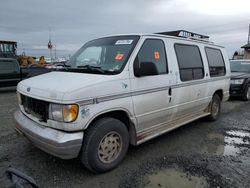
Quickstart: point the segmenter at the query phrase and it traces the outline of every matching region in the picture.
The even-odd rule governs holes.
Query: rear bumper
[[[36,146],[42,150],[48,153],[63,159],[69,159],[77,157],[81,149],[83,138],[83,132],[69,133],[42,126],[28,118],[19,110],[15,112],[14,117],[16,121],[16,129],[24,135]]]

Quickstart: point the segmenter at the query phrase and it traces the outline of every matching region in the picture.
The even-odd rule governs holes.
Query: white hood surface
[[[53,72],[49,73],[33,77],[26,80],[20,82],[17,89],[19,92],[24,94],[28,96],[34,97],[40,99],[45,99],[52,102],[62,102],[62,100],[70,100],[85,99],[93,97],[101,94],[106,94],[95,89],[101,86],[105,87],[108,91],[108,86],[102,85],[109,80],[108,85],[113,81],[118,79],[114,79],[114,77],[119,75],[109,75],[89,74],[83,73],[61,72]]]

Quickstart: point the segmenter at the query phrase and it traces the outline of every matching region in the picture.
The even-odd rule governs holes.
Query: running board
[[[210,113],[208,112],[200,112],[202,113],[197,113],[194,115],[190,116],[186,116],[172,122],[159,124],[150,128],[150,129],[140,131],[137,135],[137,145],[141,144],[147,141],[163,134],[173,130],[191,122],[206,116],[210,115]]]

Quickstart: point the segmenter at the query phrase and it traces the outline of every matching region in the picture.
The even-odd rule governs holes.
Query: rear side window
[[[164,74],[168,72],[166,55],[164,43],[162,40],[158,39],[146,39],[139,52],[137,56],[139,63],[144,62],[150,62],[154,63],[157,69],[158,74]]]
[[[1,61],[0,64],[0,73],[12,73],[14,71],[15,67],[15,62],[11,61]]]
[[[177,59],[179,66],[180,77],[181,81],[187,81],[200,79],[204,78],[204,69],[202,60],[199,48],[198,47],[198,46],[182,44],[175,44],[175,50],[177,57]]]
[[[224,76],[225,74],[226,73],[224,60],[221,51],[218,49],[210,48],[206,47],[205,50],[207,56],[209,67],[210,75],[211,77]]]

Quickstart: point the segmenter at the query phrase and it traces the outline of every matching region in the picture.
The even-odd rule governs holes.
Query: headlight
[[[235,84],[240,85],[244,82],[244,79],[234,79],[236,80],[231,80],[231,84]]]
[[[55,104],[51,103],[50,106],[49,118],[56,121],[65,122],[72,122],[76,120],[78,113],[78,105],[76,104],[67,105]]]
[[[57,104],[50,104],[50,107],[49,118],[53,120],[63,122],[63,105]]]

